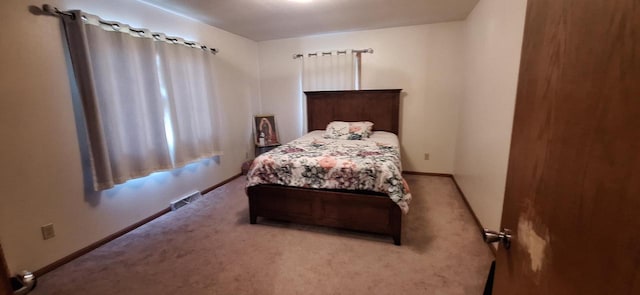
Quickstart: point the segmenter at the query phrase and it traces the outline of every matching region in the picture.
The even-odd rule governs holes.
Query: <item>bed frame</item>
[[[369,191],[327,190],[292,187],[277,185],[258,185],[248,187],[247,192],[249,199],[250,223],[255,225],[258,216],[297,223],[326,226],[390,235],[396,245],[401,245],[401,224],[402,214],[400,208],[385,194]],[[323,91],[305,92],[307,99],[308,130],[323,130],[330,121],[374,121],[374,130],[391,132],[398,135],[399,123],[399,101],[401,89],[333,91]]]

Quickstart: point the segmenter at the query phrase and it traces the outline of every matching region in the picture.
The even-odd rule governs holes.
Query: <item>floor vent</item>
[[[200,191],[195,191],[191,193],[171,202],[170,205],[171,210],[174,211],[184,206],[189,204],[194,201],[198,199],[202,196]]]

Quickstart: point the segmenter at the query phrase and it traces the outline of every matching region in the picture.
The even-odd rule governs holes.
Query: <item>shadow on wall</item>
[[[231,53],[224,55],[222,51],[214,60],[214,66],[213,73],[216,92],[218,98],[219,105],[215,106],[219,109],[213,111],[217,118],[214,123],[219,125],[219,138],[220,146],[227,159],[233,159],[234,155],[242,161],[234,164],[239,170],[242,162],[246,159],[247,152],[250,158],[254,147],[252,123],[252,114],[258,110],[256,105],[259,93],[256,93],[248,86],[240,84],[236,81],[246,80],[246,77],[252,77],[256,74],[244,71],[227,59],[238,58]],[[244,136],[240,136],[228,133],[235,129],[244,132]],[[241,110],[247,110],[243,113],[237,111]]]
[[[36,16],[38,16],[51,15],[51,14],[43,10],[41,9],[43,8],[33,5],[29,5],[28,7],[28,11],[32,14]]]
[[[304,101],[306,98],[302,92],[301,78],[302,64],[302,59],[292,59],[292,54],[297,53],[308,53],[302,47],[300,39],[291,39],[286,42],[286,46],[279,46],[275,47],[268,45],[261,49],[260,62],[261,75],[260,79],[261,109],[258,113],[267,114],[274,114],[276,117],[276,122],[281,143],[285,143],[301,136],[306,133],[306,116],[303,115],[306,111]]]
[[[69,50],[65,34],[63,33],[60,40],[63,47],[66,68],[71,96],[71,101],[74,113],[74,117],[76,124],[76,131],[81,159],[83,182],[85,201],[94,207],[98,206],[100,202],[100,192],[94,191],[89,150],[87,143],[88,139],[86,126],[82,104],[76,82],[71,61]],[[51,14],[43,10],[39,6],[30,5],[27,10],[32,14],[38,16],[46,16]],[[58,22],[60,32],[65,32],[62,22]]]
[[[84,113],[81,99],[74,73],[67,41],[64,33],[60,35],[61,37],[61,44],[63,44],[63,48],[67,75],[69,83],[69,87],[71,95],[71,99],[75,120],[77,141],[80,153],[83,179],[83,189],[86,202],[95,207],[99,206],[101,192],[94,190],[89,147],[88,142],[87,126],[84,117]],[[60,32],[65,32],[62,22],[59,22]]]
[[[364,87],[361,89],[401,89],[399,104],[399,132],[398,136],[401,144],[400,149],[402,157],[402,168],[413,165],[407,165],[405,156],[407,152],[405,145],[402,145],[402,137],[411,135],[405,132],[405,126],[408,125],[404,123],[405,119],[405,108],[409,95],[408,91],[410,91],[414,88],[411,84],[412,80],[406,73],[395,68],[381,68],[374,66],[367,66],[366,71],[367,71],[366,76],[369,76],[374,81],[369,83],[362,83],[362,85],[370,85],[370,87]],[[394,81],[402,81],[401,83],[395,82],[386,82],[387,80]],[[392,79],[387,79],[387,77],[392,77]],[[377,86],[379,82],[381,86]]]
[[[404,125],[403,123],[404,113],[403,108],[404,110],[405,100],[407,99],[408,93],[404,90],[400,92],[399,107],[399,132],[398,137],[401,144],[401,137],[402,139]],[[406,162],[406,157],[401,156],[407,154],[406,148],[404,145],[400,144],[401,161],[402,163],[401,164],[403,168],[408,165],[406,165],[405,160]]]

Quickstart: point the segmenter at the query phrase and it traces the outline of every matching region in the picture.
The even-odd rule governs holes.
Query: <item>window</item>
[[[106,189],[130,179],[145,176],[156,171],[178,167],[198,159],[218,154],[216,142],[217,134],[215,93],[212,84],[211,64],[213,56],[209,50],[202,50],[199,45],[145,30],[135,29],[123,24],[108,22],[79,11],[73,11],[74,17],[63,17],[72,62],[83,105],[88,134],[95,190]]]

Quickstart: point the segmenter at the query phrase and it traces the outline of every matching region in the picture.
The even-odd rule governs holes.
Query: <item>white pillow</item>
[[[368,121],[354,122],[333,121],[327,125],[325,133],[324,138],[333,139],[362,140],[360,139],[368,138],[372,132],[373,123]]]

